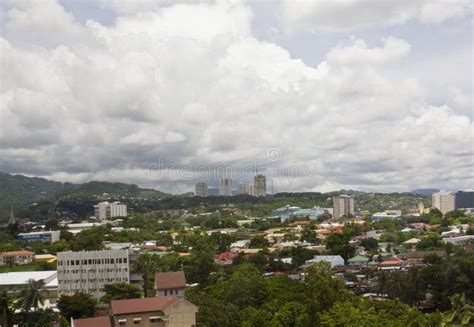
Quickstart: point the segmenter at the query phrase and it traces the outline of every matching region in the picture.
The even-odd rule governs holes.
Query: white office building
[[[101,202],[93,206],[94,207],[95,217],[100,220],[104,220],[116,217],[127,217],[127,206],[118,202],[108,203],[110,202]]]
[[[444,214],[455,209],[455,197],[452,193],[444,192],[437,192],[439,193],[434,193],[432,196],[432,207],[438,209]]]
[[[48,243],[52,243],[56,242],[60,240],[60,231],[40,231],[38,232],[20,233],[17,235],[17,239],[21,241],[33,242],[34,241],[40,241]]]
[[[104,285],[119,282],[129,282],[129,250],[104,250],[102,251],[90,251],[72,252],[74,251],[61,252],[57,254],[57,265],[58,289],[59,295],[71,295],[78,292],[82,292],[90,294],[97,298],[99,298],[104,295],[103,289]]]

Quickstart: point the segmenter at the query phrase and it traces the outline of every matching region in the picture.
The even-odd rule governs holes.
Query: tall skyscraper
[[[266,196],[266,176],[262,175],[256,175],[254,178],[254,184],[255,196],[259,197],[262,196]]]
[[[337,196],[333,197],[333,218],[338,219],[342,218],[343,217],[348,217],[349,214],[353,215],[354,211],[354,200],[351,196],[345,195],[339,195],[341,196]]]
[[[437,192],[439,193],[434,193],[432,196],[432,207],[438,209],[444,214],[455,209],[455,198],[453,194],[452,193],[444,192]]]
[[[474,208],[474,190],[467,190],[465,191],[459,191],[455,193],[455,209],[461,209]]]
[[[219,195],[222,196],[231,196],[232,194],[232,182],[230,178],[221,178],[219,182]]]
[[[201,182],[197,182],[195,186],[195,196],[206,197],[208,196],[208,186],[207,182],[199,181]]]

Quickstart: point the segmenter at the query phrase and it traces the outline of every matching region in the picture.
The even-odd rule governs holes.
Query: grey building
[[[471,190],[467,191],[459,191],[455,193],[455,208],[457,209],[461,209],[474,208],[474,190]]]
[[[206,197],[209,195],[208,192],[208,185],[206,182],[200,181],[195,184],[195,196]]]

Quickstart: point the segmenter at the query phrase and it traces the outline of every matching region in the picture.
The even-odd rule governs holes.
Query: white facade
[[[437,192],[439,193],[434,193],[432,196],[432,207],[439,209],[443,214],[444,214],[455,209],[455,197],[453,194],[445,192]]]
[[[344,266],[344,259],[339,255],[315,255],[313,259],[305,261],[306,264],[310,264],[317,263],[323,261],[329,262],[331,264],[331,268],[333,268],[337,266]]]
[[[108,203],[110,202],[101,202],[93,206],[94,207],[95,217],[100,220],[105,220],[110,218],[119,217],[127,217],[127,206],[118,202]]]
[[[103,251],[90,251],[72,252],[74,251],[61,252],[57,254],[58,287],[59,295],[65,294],[71,295],[77,292],[82,292],[90,294],[97,298],[99,298],[104,295],[103,290],[104,285],[119,282],[129,282],[129,250],[105,250]]]

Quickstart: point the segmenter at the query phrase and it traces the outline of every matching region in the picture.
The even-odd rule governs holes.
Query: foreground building
[[[149,298],[144,298],[112,301],[111,306],[112,316],[73,320],[70,327],[117,327],[121,326],[128,327],[142,326],[173,327],[192,327],[196,326],[196,314],[199,308],[185,299],[174,297],[153,297]]]
[[[39,307],[44,308],[51,308],[58,299],[58,294],[57,290],[58,288],[57,271],[29,271],[27,272],[16,272],[0,273],[0,290],[15,294],[21,292],[24,287],[28,284],[29,280],[42,281],[44,284],[43,288],[45,290],[42,294],[44,298],[44,303]]]
[[[90,251],[72,252],[74,251],[61,252],[57,254],[58,260],[57,264],[58,278],[58,287],[59,295],[72,295],[78,292],[82,292],[90,294],[98,299],[104,295],[103,290],[104,285],[119,282],[129,282],[129,250],[105,250],[103,251]]]

